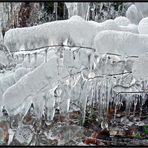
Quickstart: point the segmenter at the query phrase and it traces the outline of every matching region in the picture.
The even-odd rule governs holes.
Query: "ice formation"
[[[89,7],[89,3],[82,3],[78,2],[80,3],[76,3],[72,2],[74,3],[65,3],[67,7],[68,11],[68,16],[69,18],[75,15],[81,16],[82,18],[87,19],[88,15]]]
[[[0,43],[3,43],[3,37],[1,27],[0,30]]]
[[[143,18],[141,21],[140,21],[138,26],[138,30],[140,34],[148,34],[148,17]]]
[[[106,120],[110,101],[114,106],[114,120],[117,114],[117,105],[121,106],[123,100],[127,101],[125,110],[126,118],[131,110],[131,104],[134,103],[134,116],[137,104],[136,97],[130,92],[137,91],[141,91],[143,86],[144,81],[146,81],[148,76],[147,56],[148,48],[148,35],[147,26],[148,18],[144,18],[140,21],[143,13],[146,14],[145,10],[140,12],[141,5],[136,4],[131,6],[127,11],[127,17],[122,17],[122,16],[99,23],[92,21],[85,21],[87,9],[85,4],[85,11],[81,10],[74,2],[72,6],[67,3],[68,10],[70,15],[77,14],[69,19],[60,21],[51,22],[36,26],[23,28],[10,29],[5,35],[4,42],[7,48],[12,52],[16,66],[11,71],[7,71],[3,74],[0,74],[0,107],[5,107],[9,115],[16,115],[20,113],[26,114],[32,104],[33,104],[37,118],[41,119],[46,113],[48,122],[52,121],[57,109],[61,115],[64,114],[67,122],[70,118],[68,112],[73,111],[81,111],[82,122],[84,124],[87,107],[94,107],[97,103],[98,115],[98,120],[101,124],[101,128],[109,127]],[[24,135],[20,132],[26,129],[24,127],[19,127],[14,137],[17,140],[21,143],[25,143]],[[7,65],[10,64],[9,58],[0,49],[0,63]],[[33,134],[27,135],[28,142],[31,141]],[[58,47],[44,47],[50,45],[58,45]],[[142,95],[142,106],[145,101]],[[43,47],[39,49],[35,49],[35,48]],[[117,94],[124,92],[118,96]],[[129,92],[129,95],[125,94]]]
[[[16,82],[22,77],[29,72],[28,71],[26,68],[22,67],[19,68],[17,68],[15,72],[15,80]]]
[[[0,64],[4,65],[8,65],[8,60],[6,54],[5,55],[4,51],[0,50]]]
[[[147,53],[143,55],[142,55],[134,62],[133,67],[133,74],[136,79],[138,80],[142,79],[140,80],[145,79],[145,81],[148,77],[148,63],[147,65],[148,61],[148,57],[147,59],[148,54]]]
[[[18,68],[13,72],[9,72],[4,74],[6,75],[1,76],[0,83],[0,91],[1,89],[0,94],[0,102],[3,102],[2,101],[2,96],[5,91],[14,84],[29,71],[25,68],[20,67],[22,68]],[[0,104],[1,105],[3,104],[0,103]]]
[[[130,21],[135,24],[138,24],[142,18],[148,17],[148,3],[143,3],[145,2],[141,3],[137,2],[132,5],[127,9],[126,13],[127,19],[128,17]]]
[[[66,21],[58,21],[54,22],[47,23],[40,25],[31,27],[19,28],[11,29],[6,32],[4,39],[4,43],[10,51],[26,50],[31,49],[37,48],[50,45],[62,45],[63,42],[68,38],[68,34]],[[51,38],[52,36],[52,40]]]
[[[114,20],[108,20],[104,22],[100,23],[95,22],[91,21],[87,21],[82,18],[78,16],[74,16],[69,19],[62,21],[58,21],[32,27],[24,28],[20,28],[12,29],[7,32],[4,40],[7,47],[12,51],[20,51],[14,54],[15,58],[16,56],[17,64],[16,69],[13,75],[14,83],[7,83],[5,90],[2,91],[1,96],[3,96],[3,103],[9,112],[14,110],[21,106],[26,100],[27,104],[33,100],[34,104],[39,111],[38,114],[40,114],[44,109],[45,102],[43,100],[45,94],[49,92],[47,90],[51,89],[56,86],[59,78],[58,76],[59,72],[58,69],[60,69],[63,77],[69,74],[67,70],[73,67],[72,72],[77,72],[83,68],[87,68],[90,70],[82,74],[83,78],[87,81],[87,79],[93,79],[97,75],[107,75],[117,73],[123,73],[125,69],[126,71],[131,72],[132,70],[133,60],[129,60],[123,61],[122,57],[115,55],[111,56],[101,55],[108,53],[118,54],[126,56],[140,55],[142,53],[147,52],[148,40],[148,35],[138,34],[138,26],[134,24],[131,24],[127,17],[119,17]],[[83,46],[92,47],[97,50],[95,55],[101,56],[95,64],[90,61],[94,60],[92,55],[92,51],[87,52],[87,49],[76,51],[72,50],[74,51],[64,49],[63,56],[64,61],[63,62],[65,67],[59,68],[57,64],[62,64],[62,63],[58,63],[59,57],[55,56],[55,51],[50,48],[43,48],[41,52],[40,49],[36,51],[27,51],[28,49],[32,49],[37,48],[42,46],[55,45],[64,45]],[[73,95],[73,99],[76,100],[80,94],[77,88],[82,86],[77,83],[73,83],[74,90],[72,91]],[[67,100],[63,100],[64,104],[62,102],[61,107],[67,104],[64,112],[68,111],[69,107],[69,99],[65,99]],[[87,99],[84,93],[84,101],[80,100],[80,102],[85,104],[82,112],[85,112],[86,103]],[[48,114],[51,119],[53,118],[54,110],[52,110],[54,104],[51,104],[51,109],[49,109],[53,114]],[[81,77],[80,79],[79,77],[77,82],[82,83]],[[94,91],[92,86],[88,92]],[[71,80],[67,80],[69,81],[67,85],[70,85]],[[53,98],[49,98],[55,103]],[[91,86],[93,84],[90,82]],[[20,100],[19,102],[15,100]],[[105,85],[103,81],[102,83]]]
[[[131,55],[138,55],[143,54],[143,53],[148,51],[147,46],[148,48],[148,36],[146,35],[130,33],[130,32],[115,31],[111,30],[107,30],[105,31],[99,32],[96,36],[94,40],[94,48],[100,53],[108,53],[106,52],[112,53],[116,53],[118,54],[130,56]]]
[[[74,16],[67,20],[51,22],[36,26],[23,28],[10,29],[10,30],[6,32],[6,34],[4,38],[4,42],[7,47],[10,51],[15,51],[32,49],[50,45],[60,45],[64,44],[65,40],[67,40],[72,44],[70,45],[81,46],[92,47],[93,40],[96,34],[101,31],[104,30],[110,30],[127,31],[137,33],[137,27],[131,24],[127,26],[123,26],[119,25],[113,20],[108,20],[104,22],[100,23],[98,23],[91,21],[86,21],[82,18],[79,16]],[[51,38],[52,35],[52,40]]]
[[[34,102],[38,102],[37,98],[36,98],[38,93],[40,92],[41,95],[42,89],[47,89],[46,86],[49,89],[51,89],[58,78],[57,63],[57,56],[53,55],[54,56],[51,56],[49,61],[46,63],[41,64],[40,66],[33,71],[30,72],[23,77],[18,81],[17,80],[16,84],[11,87],[8,88],[3,95],[3,103],[9,111],[10,111],[17,108],[19,106],[30,96],[35,97],[34,100],[37,100]],[[63,77],[67,75],[66,70],[65,70],[61,72]],[[42,101],[42,97],[41,99],[39,97],[39,101],[40,100]],[[18,93],[19,92],[21,93]],[[17,101],[18,100],[20,101]]]
[[[146,2],[141,2],[143,3],[139,2],[136,2],[135,5],[137,8],[139,12],[140,13],[141,13],[143,18],[146,17],[148,17],[148,3]]]
[[[123,26],[128,26],[131,22],[130,21],[127,17],[119,16],[121,17],[116,17],[114,20],[116,24]]]
[[[126,17],[132,22],[130,23],[138,24],[139,22],[142,18],[142,15],[138,10],[137,8],[134,4],[132,5],[128,8],[126,12]]]
[[[125,31],[134,33],[138,33],[138,26],[134,24],[128,23],[130,24],[124,25],[119,25],[122,23],[119,24],[118,22],[117,24],[115,20],[110,20],[112,19],[108,20],[107,20],[101,23],[93,22],[95,21],[89,21],[89,23],[90,23],[97,27],[97,32],[95,33],[97,33],[104,30],[112,30],[121,31]],[[126,17],[124,18],[128,20]]]
[[[69,32],[70,38],[69,36],[71,43],[72,41],[72,45],[78,46],[91,47],[92,45],[93,38],[95,35],[97,31],[97,28],[92,24],[91,24],[88,22],[84,20],[78,16],[74,16],[68,20],[67,21],[68,26],[67,27],[69,28],[67,28]]]
[[[107,20],[101,23],[98,23],[100,27],[101,25],[102,29],[103,30],[120,30],[120,29],[118,25],[118,23],[117,25],[115,21],[110,19],[111,20]]]
[[[118,26],[120,27],[120,31],[124,31],[128,32],[137,33],[138,34],[139,33],[138,30],[138,25],[132,24],[130,24],[126,26]]]

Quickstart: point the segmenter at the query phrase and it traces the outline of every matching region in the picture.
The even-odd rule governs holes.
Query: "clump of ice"
[[[9,62],[8,61],[6,54],[5,55],[4,51],[0,50],[0,64],[4,65],[8,65]]]
[[[0,43],[3,43],[3,37],[1,27],[0,30]]]
[[[53,45],[60,45],[64,42],[67,37],[68,39],[68,31],[65,30],[67,30],[66,21],[62,20],[64,21],[58,21],[54,22],[44,23],[44,24],[31,27],[17,28],[8,30],[5,35],[4,39],[4,43],[7,47],[11,51],[25,50],[32,49],[44,46]]]
[[[118,26],[120,27],[120,31],[124,31],[128,32],[137,33],[138,34],[139,33],[138,30],[138,25],[132,24],[130,24],[126,26]]]
[[[107,20],[101,23],[99,23],[92,21],[87,21],[90,23],[94,25],[94,27],[97,27],[97,32],[95,33],[97,33],[104,30],[112,30],[121,31],[125,31],[134,33],[138,33],[138,29],[137,25],[133,24],[132,25],[129,21],[129,24],[125,25],[119,25],[124,23],[116,23],[116,21],[114,20]],[[127,19],[128,21],[128,18]]]
[[[81,2],[77,3],[73,3],[75,2],[69,3],[70,2],[66,3],[65,3],[68,10],[68,16],[69,18],[75,15],[78,15],[85,19],[87,19],[87,15],[89,14],[87,14],[89,10],[89,3],[79,3]]]
[[[22,67],[18,68],[17,68],[15,72],[15,80],[16,82],[22,77],[26,74],[27,74],[28,70],[26,68]]]
[[[127,26],[131,23],[129,19],[127,17],[119,16],[120,17],[116,17],[114,20],[116,24],[123,26]]]
[[[98,24],[102,27],[102,30],[120,30],[119,26],[116,24],[114,20],[109,19],[109,20],[104,21],[104,22]]]
[[[74,16],[68,20],[59,21],[51,22],[36,26],[30,27],[11,29],[6,32],[4,40],[5,45],[12,51],[24,50],[51,45],[61,45],[65,42],[64,41],[70,38],[70,39],[74,45],[79,46],[91,46],[92,40],[92,36],[93,38],[96,32],[97,32],[95,27],[91,24],[79,16]]]
[[[94,47],[98,52],[103,53],[108,53],[106,52],[116,53],[118,54],[130,56],[131,55],[139,55],[143,53],[148,51],[148,36],[146,35],[139,34],[135,34],[130,32],[125,32],[119,31],[107,30],[105,31],[99,32],[96,36],[94,40]]]
[[[135,5],[137,8],[139,12],[140,13],[141,13],[143,18],[146,17],[148,17],[148,3],[146,2],[141,2],[143,3],[139,2],[136,2]]]
[[[141,19],[142,19],[142,15],[134,4],[132,5],[128,8],[126,12],[126,17],[132,22],[130,23],[138,24]]]
[[[34,71],[30,72],[17,82],[16,84],[9,88],[5,92],[3,96],[3,101],[6,107],[6,108],[11,109],[18,107],[22,102],[23,104],[24,99],[37,91],[39,91],[42,87],[43,86],[49,83],[48,81],[49,81],[48,79],[50,79],[50,74],[53,75],[51,74],[56,75],[54,74],[58,73],[53,70],[57,68],[53,68],[53,69],[48,75],[48,71],[54,66],[57,66],[55,65],[56,61],[56,58],[52,58],[50,61],[50,63],[47,63],[40,66],[36,69]],[[47,78],[46,77],[47,74]],[[49,74],[49,78],[48,76]]]
[[[0,78],[0,105],[2,105],[2,96],[3,94],[6,90],[8,88],[14,84],[15,82],[14,73],[12,72],[8,72],[10,73],[7,73]]]
[[[67,30],[69,31],[70,39],[71,40],[73,45],[77,46],[81,46],[90,47],[92,46],[92,42],[93,38],[95,35],[97,31],[97,28],[92,24],[91,24],[87,21],[86,21],[80,17],[78,16],[74,16],[67,21],[68,26]]]
[[[76,15],[67,20],[57,21],[53,22],[45,23],[44,24],[31,27],[19,28],[11,29],[7,31],[4,38],[4,42],[7,47],[11,51],[15,51],[32,49],[40,47],[56,45],[62,45],[64,44],[66,40],[68,40],[68,44],[75,46],[79,46],[92,47],[93,42],[95,35],[99,32],[103,30],[127,31],[137,33],[137,26],[130,24],[127,23],[128,19],[124,18],[124,25],[119,25],[119,23],[116,23],[117,20],[107,20],[101,23],[97,23],[92,21],[87,21],[85,20],[81,17]],[[124,26],[126,21],[126,23],[129,25],[125,26]]]
[[[58,80],[57,61],[57,56],[52,54],[50,60],[46,63],[41,64],[41,65],[32,71],[25,75],[18,81],[12,86],[7,89],[3,95],[3,103],[8,110],[8,111],[12,111],[12,110],[17,108],[18,107],[30,96],[32,96],[34,100],[35,101],[40,102],[40,100],[44,100],[41,98],[42,94],[42,89],[44,89],[47,87],[52,88],[53,82]],[[65,68],[62,72],[61,77],[63,74],[63,77],[67,75]],[[38,94],[38,96],[34,97],[34,96]],[[39,104],[38,105],[39,107]]]
[[[26,68],[21,67],[19,68],[18,68],[13,72],[14,71],[5,73],[5,75],[1,76],[0,81],[0,106],[2,102],[2,96],[5,91],[10,87],[16,83],[19,79],[25,75],[28,71]]]
[[[148,78],[148,63],[147,65],[148,61],[148,57],[147,59],[148,55],[148,53],[145,54],[140,56],[139,57],[134,63],[133,66],[133,74],[136,79],[143,79],[143,80],[147,78]]]
[[[24,60],[21,64],[21,66],[25,67],[26,68],[33,68],[35,65],[36,63],[36,67],[37,67],[44,62],[44,56],[39,54],[37,56],[37,60],[35,64],[35,60],[32,56],[31,54],[31,59],[30,64],[28,58],[29,57],[25,56]]]
[[[121,57],[120,57],[116,55],[107,55],[105,54],[101,56],[99,62],[96,63],[96,67],[95,71],[101,75],[102,75],[106,74],[104,75],[113,74],[122,73],[124,71],[125,63],[124,61],[121,61]]]
[[[144,34],[148,34],[148,17],[144,18],[139,22],[138,29],[139,33]]]

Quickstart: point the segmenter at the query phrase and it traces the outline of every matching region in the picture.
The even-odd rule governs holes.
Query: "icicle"
[[[56,103],[55,101],[56,105],[56,108],[59,109],[60,108],[60,104],[61,100],[62,90],[59,85],[58,85],[54,91],[54,96],[56,100],[55,99]]]
[[[138,97],[140,96],[135,95],[134,101],[132,102],[134,102],[134,106],[133,115],[135,116],[136,107],[138,102]]]
[[[35,64],[35,68],[37,65],[37,52],[35,52],[34,54]]]
[[[22,56],[22,61],[24,61],[25,55],[24,54],[20,55]]]
[[[14,53],[12,53],[12,57],[14,60]]]
[[[103,121],[106,116],[105,113],[106,115],[106,86],[105,81],[106,83],[105,78],[104,76],[101,81],[100,92],[100,119],[103,119]]]
[[[90,96],[91,94],[90,99],[90,104],[92,110],[93,107],[93,97],[94,93],[93,80],[91,83],[91,91]],[[91,113],[92,115],[92,111],[91,109]]]
[[[81,92],[80,99],[80,106],[82,113],[82,125],[85,121],[86,109],[88,97],[90,92],[90,86],[89,88],[90,84],[89,81],[85,81]]]
[[[126,101],[126,115],[124,116],[128,117],[130,112],[131,104],[131,94],[126,93],[128,94],[125,95]]]
[[[47,62],[47,59],[48,49],[45,49],[45,62]]]
[[[114,114],[114,122],[116,118],[117,108],[117,103],[115,103],[115,107],[114,111],[115,109]]]
[[[99,92],[99,119],[102,119],[102,108],[103,110],[102,101],[102,86],[103,88],[102,84],[103,80],[101,78],[101,82]]]
[[[31,60],[31,56],[29,52],[28,54],[28,61],[30,64]]]
[[[96,92],[95,90],[96,94],[95,96],[96,102],[97,104],[98,102],[99,97],[98,94],[99,92],[98,91],[99,87],[97,82],[96,84],[96,88],[95,86],[96,90]]]
[[[85,19],[85,20],[89,21],[89,15],[90,5],[88,5],[86,14]]]
[[[141,118],[142,112],[142,108],[144,104],[145,100],[145,95],[146,94],[142,93],[141,100],[140,111],[139,118]]]
[[[56,2],[54,2],[54,10],[55,16],[55,20],[57,20],[57,11],[58,3]]]
[[[121,94],[118,94],[114,101],[115,107],[114,117],[114,121],[115,121],[117,112],[117,108],[119,104],[121,96],[119,95]]]
[[[94,53],[92,51],[90,58],[90,70],[91,72],[94,68]]]
[[[53,90],[49,91],[47,95],[45,101],[46,99],[46,104],[45,104],[47,111],[47,119],[48,121],[52,121],[54,117],[55,111],[55,107],[54,109],[55,103],[55,97],[51,94],[52,92],[51,91]]]
[[[20,56],[16,55],[16,59],[18,62],[19,57]]]
[[[111,97],[110,92],[111,88],[110,84],[111,85],[108,77],[106,77],[106,114],[107,112],[106,117],[107,118],[108,111],[109,107],[109,102]]]
[[[132,103],[130,100],[129,104],[128,113],[129,116],[131,112],[131,107]],[[130,99],[131,99],[131,98],[130,97]]]

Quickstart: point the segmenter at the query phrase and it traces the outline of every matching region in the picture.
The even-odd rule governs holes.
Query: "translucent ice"
[[[148,34],[148,17],[144,18],[139,22],[138,29],[139,33],[144,34]]]
[[[117,23],[119,25],[124,26],[128,26],[130,24],[130,20],[126,17],[120,16],[121,17],[117,17],[114,19],[115,23]]]
[[[128,56],[132,55],[140,55],[148,51],[147,49],[148,43],[148,36],[146,35],[130,33],[130,32],[115,31],[111,30],[105,30],[107,31],[102,31],[96,35],[95,39],[94,40],[94,48],[100,53],[107,53],[107,52],[111,53],[115,53]]]
[[[148,75],[148,63],[147,65],[148,61],[148,57],[147,59],[148,54],[143,54],[145,55],[141,55],[139,58],[139,59],[136,60],[133,65],[133,74],[136,79],[144,79],[142,80],[147,79]]]

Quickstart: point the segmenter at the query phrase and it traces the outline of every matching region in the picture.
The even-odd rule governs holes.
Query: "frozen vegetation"
[[[88,3],[79,5],[75,3],[71,4],[66,4],[69,14],[70,19],[49,22],[35,26],[29,27],[11,29],[7,31],[4,37],[4,45],[5,49],[2,47],[0,51],[0,64],[2,72],[0,74],[0,106],[5,109],[10,119],[17,117],[18,127],[14,137],[15,141],[28,145],[31,141],[34,134],[28,130],[35,130],[37,133],[39,127],[44,125],[37,125],[36,120],[44,119],[46,126],[49,126],[51,133],[46,133],[50,138],[51,142],[55,136],[58,140],[58,144],[66,144],[69,138],[74,139],[71,135],[74,133],[73,128],[81,128],[69,123],[77,122],[81,125],[87,125],[88,115],[94,115],[93,108],[97,114],[95,121],[103,130],[111,130],[108,125],[113,124],[119,118],[119,115],[124,116],[121,120],[121,126],[125,127],[135,124],[141,125],[145,121],[140,121],[143,113],[143,106],[146,105],[147,95],[148,62],[147,58],[148,48],[148,6],[138,3],[131,5],[126,12],[126,16],[119,16],[114,19],[109,19],[100,23],[86,19],[89,6]],[[80,118],[71,121],[71,113],[80,112]],[[57,134],[62,129],[68,128],[63,134],[64,140]],[[23,130],[31,134],[26,134],[26,139],[21,135]],[[60,124],[52,129],[53,123]],[[82,6],[85,11],[80,11]],[[127,118],[132,117],[132,122]],[[121,110],[122,106],[124,109],[123,113]],[[56,119],[57,114],[61,115]],[[36,126],[36,130],[31,127]],[[71,131],[68,136],[67,131]],[[33,111],[30,110],[32,105]],[[23,123],[27,122],[27,126]],[[81,134],[82,129],[79,130]],[[113,110],[113,113],[109,113]]]

